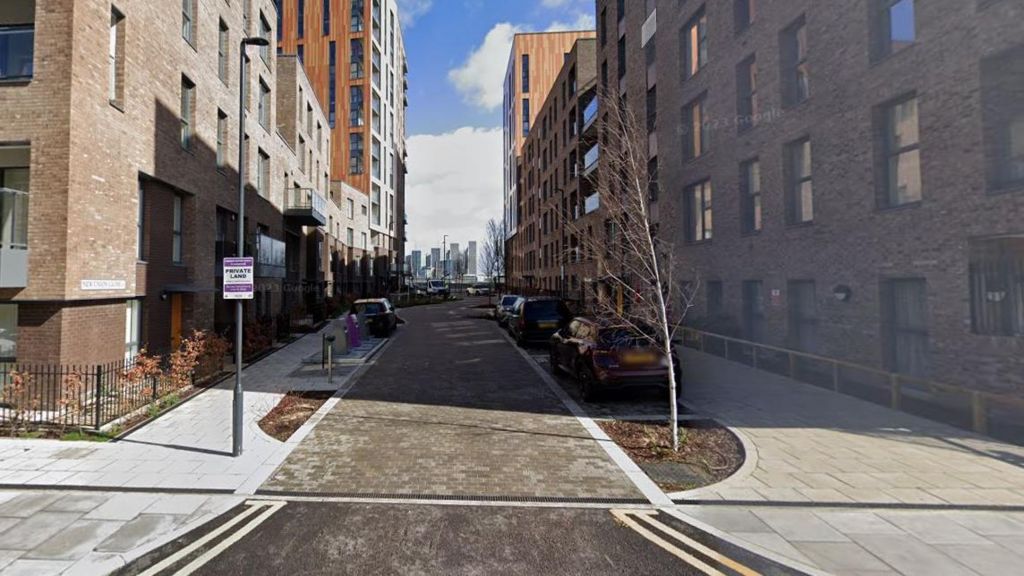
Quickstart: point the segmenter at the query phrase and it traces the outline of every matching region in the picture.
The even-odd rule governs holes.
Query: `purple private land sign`
[[[254,300],[254,260],[251,256],[244,258],[224,258],[223,263],[223,292],[225,300]]]

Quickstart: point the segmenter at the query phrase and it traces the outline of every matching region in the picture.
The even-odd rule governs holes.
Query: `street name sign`
[[[254,260],[251,256],[244,258],[224,258],[223,263],[223,292],[225,300],[254,300]]]

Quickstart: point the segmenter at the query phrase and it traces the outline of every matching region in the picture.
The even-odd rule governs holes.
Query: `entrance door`
[[[171,318],[170,322],[171,328],[171,345],[172,351],[178,350],[182,339],[182,294],[174,294],[170,296],[171,312]]]

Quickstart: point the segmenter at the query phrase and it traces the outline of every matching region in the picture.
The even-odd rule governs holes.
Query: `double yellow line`
[[[727,574],[714,567],[684,548],[668,540],[649,528],[653,528],[686,547],[742,576],[761,576],[758,572],[716,551],[661,522],[656,518],[660,513],[656,511],[618,510],[611,510],[612,515],[625,525],[666,551],[709,576],[727,576]]]

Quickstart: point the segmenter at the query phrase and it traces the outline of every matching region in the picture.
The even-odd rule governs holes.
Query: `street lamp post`
[[[240,43],[240,79],[239,92],[238,173],[239,177],[238,186],[237,246],[237,257],[245,258],[245,152],[244,148],[245,118],[245,84],[247,80],[245,72],[246,50],[249,46],[267,47],[270,43],[267,39],[259,37],[243,37]],[[241,456],[243,448],[243,393],[242,380],[244,309],[242,300],[237,300],[235,310],[236,321],[235,340],[235,383],[233,395],[233,436],[232,453],[234,457]]]

